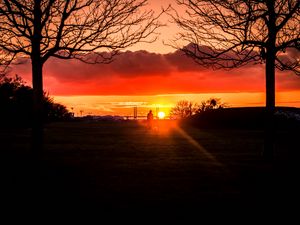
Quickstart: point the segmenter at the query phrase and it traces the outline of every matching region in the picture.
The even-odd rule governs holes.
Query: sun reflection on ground
[[[154,135],[169,137],[170,137],[175,134],[179,134],[182,137],[191,145],[202,153],[202,154],[216,166],[224,167],[223,166],[223,164],[218,161],[215,156],[208,151],[196,140],[183,129],[178,125],[178,121],[174,120],[169,120],[157,119],[155,120],[154,120],[152,128],[149,129],[149,134]],[[142,124],[146,127],[146,121],[141,123]]]
[[[176,131],[183,137],[192,145],[202,153],[205,157],[211,161],[213,161],[216,166],[223,166],[223,164],[222,164],[209,152],[198,142],[191,136],[185,131],[180,127],[178,126],[176,126]]]
[[[147,122],[148,121],[144,120],[139,121],[139,124],[143,126],[147,129],[149,130],[149,134],[160,135],[170,135],[171,132],[174,132],[174,130],[177,125],[177,121],[173,120],[163,119],[164,118],[161,114],[162,118],[161,116],[162,119],[154,119],[152,125],[151,129],[147,126]]]

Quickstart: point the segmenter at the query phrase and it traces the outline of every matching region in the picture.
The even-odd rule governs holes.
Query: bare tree
[[[131,46],[139,42],[146,41],[151,42],[157,38],[152,36],[160,25],[157,20],[158,16],[155,16],[153,11],[142,10],[147,3],[147,0],[40,0],[0,0],[0,52],[4,66],[14,62],[21,57],[26,57],[30,58],[32,65],[32,83],[34,91],[34,97],[35,127],[42,127],[42,121],[41,114],[42,108],[43,84],[43,66],[50,57],[55,57],[61,59],[68,59],[75,58],[90,63],[109,62],[118,50]]]
[[[221,109],[227,107],[227,104],[223,103],[222,103],[220,98],[211,98],[205,101],[202,101],[200,106],[199,107],[198,112],[199,110],[199,113],[206,111],[212,110],[215,109]]]
[[[266,91],[266,126],[267,130],[273,130],[273,117],[275,110],[275,69],[284,70],[292,70],[295,74],[300,75],[300,61],[299,57],[300,45],[300,0],[193,0],[177,0],[178,5],[186,8],[185,17],[176,13],[173,17],[174,21],[182,30],[172,45],[183,50],[186,54],[194,59],[197,63],[214,68],[233,68],[245,65],[249,63],[265,63]],[[189,45],[185,47],[181,46],[182,41],[186,41]],[[272,146],[265,146],[267,152],[271,152]]]
[[[198,108],[198,105],[190,101],[184,100],[180,100],[182,101],[178,101],[174,107],[170,109],[170,116],[173,118],[177,118],[182,119],[187,118],[193,115],[197,112]]]

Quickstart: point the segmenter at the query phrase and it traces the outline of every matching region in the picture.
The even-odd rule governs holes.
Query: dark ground
[[[288,221],[299,221],[299,160],[299,130],[290,131],[285,129],[277,131],[275,146],[275,154],[273,162],[264,162],[261,157],[263,146],[263,131],[254,129],[199,129],[191,127],[179,128],[170,121],[161,121],[157,130],[149,131],[142,122],[129,121],[119,122],[84,122],[53,123],[46,126],[44,151],[38,157],[30,155],[30,129],[20,128],[0,128],[0,139],[2,174],[2,214],[14,218],[30,218],[42,215],[45,221],[60,215],[74,219],[78,217],[89,219],[93,217],[105,224],[110,224],[117,221],[142,224],[226,224],[230,223],[243,224],[292,224]]]

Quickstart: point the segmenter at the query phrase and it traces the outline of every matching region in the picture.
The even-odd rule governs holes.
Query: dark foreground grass
[[[96,215],[99,220],[137,222],[141,224],[171,224],[175,223],[188,224],[218,224],[226,222],[236,222],[240,224],[259,224],[263,222],[280,221],[286,222],[297,217],[298,199],[299,157],[298,131],[278,130],[275,145],[274,162],[264,162],[261,157],[263,145],[263,134],[262,130],[228,129],[198,129],[191,127],[180,128],[171,121],[163,121],[153,130],[149,131],[142,122],[125,121],[123,122],[81,122],[55,123],[48,125],[45,130],[44,151],[38,156],[30,154],[30,129],[0,129],[0,137],[2,174],[2,204],[8,212],[19,215],[26,211],[26,215],[46,215],[52,217],[61,214],[74,218],[85,213]]]

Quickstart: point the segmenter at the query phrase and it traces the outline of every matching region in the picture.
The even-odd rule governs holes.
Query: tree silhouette
[[[198,105],[190,101],[184,100],[180,100],[182,101],[178,101],[174,107],[170,109],[170,116],[173,118],[177,118],[182,119],[187,118],[191,116],[196,113],[198,109]]]
[[[202,101],[200,105],[198,110],[199,112],[200,113],[205,111],[209,111],[209,110],[225,108],[227,106],[226,104],[221,102],[221,99],[217,98],[211,98],[205,101]]]
[[[0,126],[29,126],[33,118],[33,89],[25,84],[25,83],[20,76],[17,75],[13,77],[0,76],[0,104],[1,108],[0,115]],[[65,106],[54,102],[54,101],[48,94],[44,93],[43,98],[43,121],[54,121],[65,120],[70,119],[72,114],[69,112]]]
[[[55,57],[61,59],[70,59],[74,58],[89,63],[104,63],[109,62],[119,49],[122,49],[142,41],[154,41],[157,37],[150,37],[160,26],[155,16],[153,11],[142,10],[148,0],[73,0],[15,0],[11,1],[5,0],[0,0],[0,31],[1,37],[0,42],[1,64],[8,65],[23,57],[30,58],[32,66],[32,82],[34,94],[34,114],[35,121],[33,127],[33,133],[37,132],[38,136],[42,131],[42,109],[43,87],[43,66],[50,57]]]
[[[178,13],[173,16],[174,21],[182,30],[172,45],[177,48],[179,48],[198,63],[204,66],[215,68],[233,68],[245,65],[249,63],[265,63],[266,91],[266,138],[264,154],[267,157],[271,157],[273,149],[271,141],[272,137],[271,133],[274,128],[273,116],[275,111],[275,68],[282,70],[290,70],[300,76],[300,62],[299,58],[300,42],[300,0],[225,0],[221,1],[217,0],[176,0],[179,6],[185,7],[186,17]],[[189,43],[185,48],[181,46],[182,41]]]

